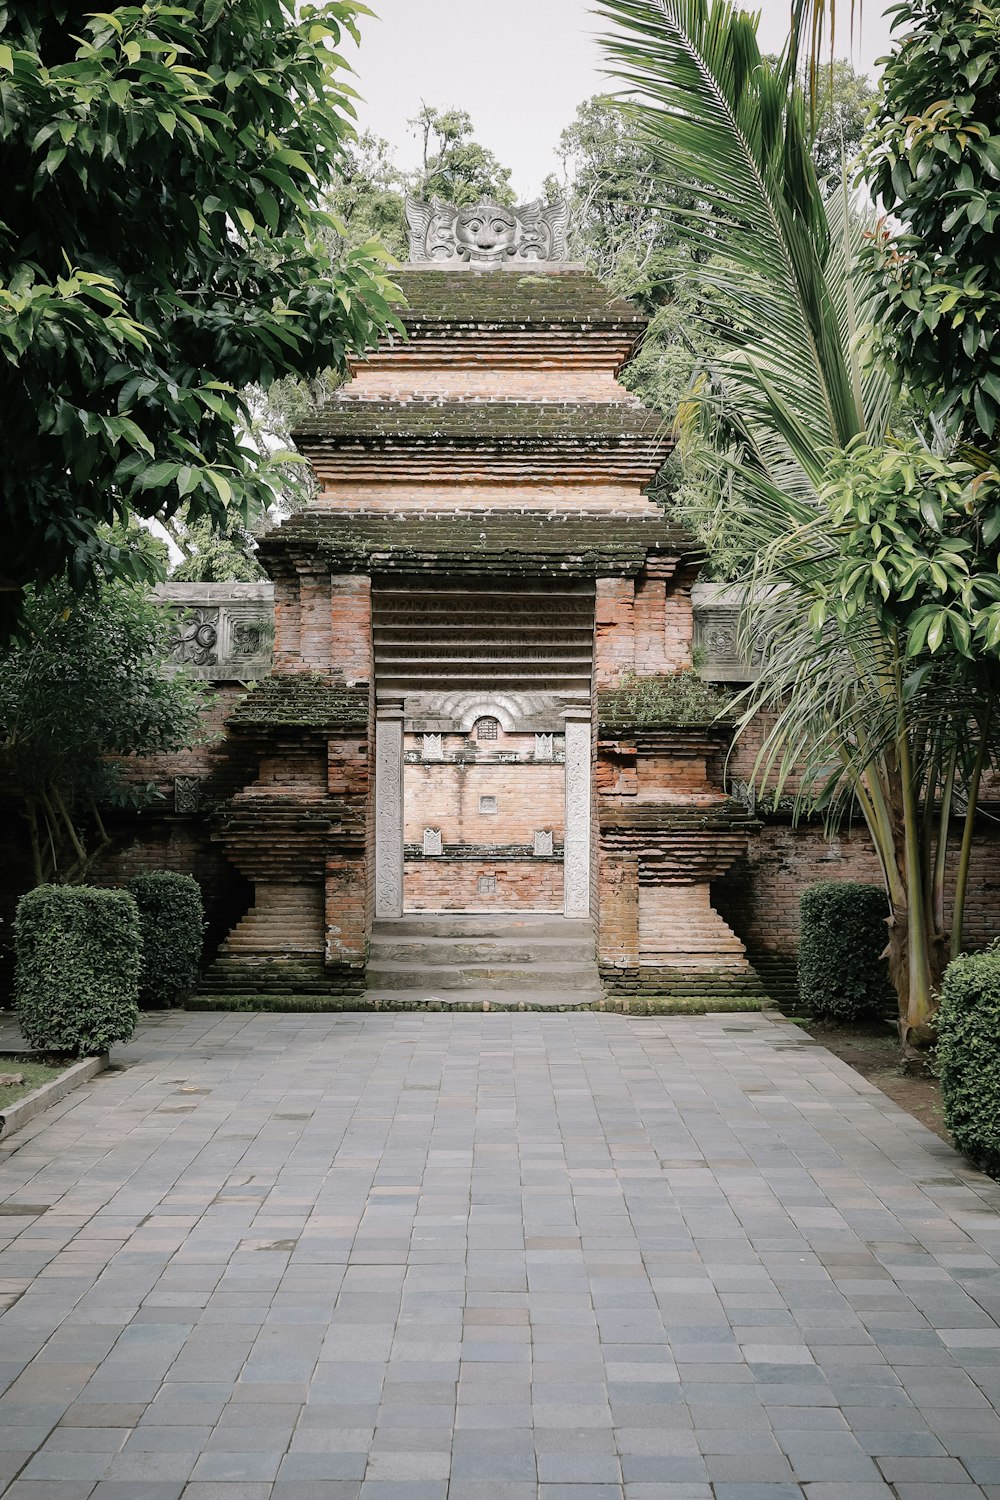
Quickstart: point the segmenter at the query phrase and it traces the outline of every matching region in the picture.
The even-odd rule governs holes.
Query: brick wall
[[[824,881],[860,881],[882,886],[879,864],[864,828],[846,829],[829,841],[820,826],[811,824],[794,828],[785,823],[771,823],[750,841],[748,856],[712,885],[713,900],[719,911],[751,950],[793,956],[798,944],[800,895],[809,885]],[[1000,933],[1000,866],[996,833],[984,831],[975,837],[966,913],[965,938],[968,947],[982,946]],[[951,852],[953,869],[958,846],[955,840]]]
[[[354,380],[343,394],[358,399],[408,400],[415,396],[442,396],[450,400],[479,399],[575,402],[593,401],[607,403],[628,400],[627,394],[616,380],[613,368],[574,368],[565,360],[556,365],[537,362],[534,367],[485,361],[473,366],[451,363],[433,364],[410,359],[394,367],[388,361],[375,367],[358,364]]]
[[[563,904],[563,868],[560,860],[493,860],[487,859],[450,860],[437,858],[430,860],[406,860],[404,868],[404,889],[405,909],[415,911],[426,910],[495,912],[518,910],[561,912]],[[479,888],[481,878],[496,880],[495,890],[484,894]]]
[[[349,510],[368,512],[436,512],[480,513],[484,510],[523,510],[608,512],[616,516],[623,514],[650,514],[652,503],[634,487],[609,483],[543,482],[530,485],[491,484],[480,479],[473,483],[419,483],[388,476],[377,482],[337,480],[333,486],[325,487],[312,509],[317,512]]]
[[[404,838],[407,843],[422,843],[424,828],[439,828],[445,844],[501,845],[532,844],[534,831],[550,831],[561,841],[564,823],[564,766],[557,764],[478,765],[432,764],[404,766]],[[497,813],[480,812],[481,797],[496,797]]]

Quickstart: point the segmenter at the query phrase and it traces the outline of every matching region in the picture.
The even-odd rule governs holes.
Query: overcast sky
[[[389,140],[399,165],[409,168],[418,164],[418,142],[407,124],[424,102],[435,107],[465,109],[473,117],[477,137],[513,170],[513,183],[520,202],[536,196],[547,173],[557,168],[555,152],[559,136],[584,98],[609,87],[601,75],[602,58],[595,38],[601,24],[592,11],[591,0],[367,0],[380,19],[363,21],[362,47],[356,55],[357,86],[363,97],[359,123]],[[870,73],[876,58],[888,51],[889,34],[879,0],[868,0],[851,46],[848,31],[837,51]],[[788,0],[760,0],[763,14],[760,33],[764,50],[779,51],[787,32]]]

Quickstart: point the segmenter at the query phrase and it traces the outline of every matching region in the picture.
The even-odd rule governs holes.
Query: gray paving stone
[[[45,1215],[3,1220],[12,1239],[0,1262],[22,1293],[0,1322],[0,1485],[16,1500],[402,1500],[718,1500],[962,1500],[1000,1490],[1000,1192],[825,1050],[763,1017],[633,1018],[608,1015],[190,1015],[151,1019],[124,1054],[131,1065],[45,1123],[0,1165],[0,1196],[52,1205]],[[169,1112],[181,1078],[189,1088],[183,1118]]]

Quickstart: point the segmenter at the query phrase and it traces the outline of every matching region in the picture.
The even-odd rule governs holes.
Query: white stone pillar
[[[564,845],[564,915],[568,918],[587,918],[590,912],[591,784],[591,713],[589,708],[580,707],[566,710],[563,715],[565,726],[565,822]]]
[[[375,776],[375,848],[376,918],[393,918],[403,916],[404,845],[403,814],[403,708],[400,703],[386,702],[376,705]]]

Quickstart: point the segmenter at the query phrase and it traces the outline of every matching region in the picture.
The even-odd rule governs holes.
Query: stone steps
[[[593,931],[589,923],[542,915],[514,913],[494,916],[462,915],[413,915],[375,922],[367,971],[368,998],[388,1005],[415,999],[445,1003],[486,1002],[516,1006],[522,1002],[549,1007],[596,1004],[604,996],[596,965]]]
[[[589,921],[567,919],[555,914],[522,913],[486,914],[457,912],[453,913],[409,913],[399,918],[379,919],[373,924],[372,941],[381,938],[418,938],[428,941],[438,938],[464,938],[476,941],[493,938],[533,942],[537,939],[560,938],[576,943],[583,942],[592,950],[594,945],[593,929]]]

